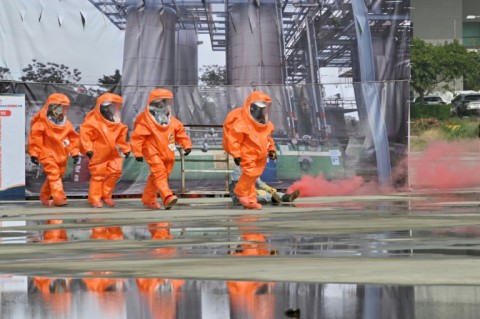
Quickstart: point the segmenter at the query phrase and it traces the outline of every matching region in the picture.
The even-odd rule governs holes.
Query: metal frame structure
[[[284,58],[285,62],[287,83],[304,83],[308,79],[313,83],[318,83],[315,70],[321,67],[329,67],[352,68],[352,49],[356,44],[355,23],[353,15],[351,0],[254,0],[259,7],[262,3],[277,3],[282,9],[283,32],[285,47]],[[213,51],[224,51],[227,45],[226,30],[229,17],[228,6],[238,3],[248,3],[252,0],[158,0],[161,4],[172,7],[178,12],[177,29],[194,29],[200,34],[209,34]],[[391,35],[392,26],[398,35],[411,33],[410,16],[410,0],[365,0],[369,10],[369,21],[372,37],[383,37]],[[124,30],[126,23],[126,8],[130,5],[135,4],[140,7],[143,1],[135,0],[88,0],[118,28]],[[311,50],[313,60],[306,57],[306,50]]]
[[[229,185],[230,173],[232,172],[232,168],[230,166],[230,155],[224,151],[224,159],[198,159],[186,158],[183,151],[180,151],[180,167],[181,175],[180,194],[198,194],[205,193],[210,194],[229,195]],[[225,173],[225,186],[223,190],[215,191],[209,191],[205,192],[196,190],[190,191],[187,189],[186,182],[186,173],[194,173],[196,172],[201,173]],[[225,164],[225,169],[186,169],[186,162],[193,162],[216,163],[221,163]],[[200,128],[212,128],[221,129],[224,127],[221,125],[211,125],[207,126],[203,125],[191,125],[184,125],[191,130],[193,127],[193,130]],[[217,150],[224,150],[221,146]]]

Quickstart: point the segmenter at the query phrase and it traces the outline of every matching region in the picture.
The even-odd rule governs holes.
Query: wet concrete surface
[[[85,200],[70,200],[68,207],[41,207],[38,201],[2,203],[0,207],[0,294],[2,302],[0,312],[2,318],[31,318],[32,312],[42,314],[34,318],[53,318],[60,299],[68,295],[61,303],[69,306],[57,317],[82,318],[92,313],[97,318],[154,318],[157,307],[161,318],[285,318],[298,316],[297,307],[301,318],[452,318],[453,309],[463,318],[477,318],[480,294],[479,254],[480,236],[480,191],[473,189],[443,192],[437,191],[371,196],[300,198],[293,205],[265,206],[263,210],[246,210],[231,206],[230,198],[183,198],[169,211],[144,209],[139,199],[117,200],[117,208],[90,209]],[[113,317],[105,312],[109,302],[119,305]],[[165,304],[176,305],[173,315]],[[85,306],[92,311],[81,310]]]

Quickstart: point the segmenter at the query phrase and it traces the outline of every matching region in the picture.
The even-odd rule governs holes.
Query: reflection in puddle
[[[112,224],[110,220],[100,219],[91,219],[89,224],[75,220],[52,219],[40,222],[20,221],[4,222],[4,227],[0,229],[0,243],[4,244],[37,242],[42,245],[67,245],[83,241],[93,243],[78,251],[70,251],[68,247],[61,251],[81,259],[115,259],[128,258],[129,254],[134,254],[136,259],[170,258],[220,255],[243,256],[293,256],[346,257],[392,256],[405,258],[432,254],[478,256],[475,245],[466,240],[480,237],[480,226],[475,225],[432,228],[428,230],[397,230],[378,232],[365,232],[353,222],[352,227],[357,232],[324,234],[315,235],[291,232],[288,223],[279,221],[277,225],[271,217],[267,218],[250,215],[246,215],[240,218],[234,218],[226,221],[227,226],[206,227],[183,223],[179,224],[162,221],[139,225],[121,226]],[[404,217],[389,215],[378,218],[378,226],[373,225],[372,229],[380,230],[382,223],[390,222],[394,223],[397,217],[401,222]],[[315,222],[320,228],[330,223],[336,227],[338,222],[331,219],[329,215],[323,215]],[[267,227],[263,227],[267,222],[269,226],[283,227],[281,233],[274,233]],[[38,228],[36,232],[15,229],[25,227]],[[356,220],[363,223],[363,216],[350,215],[345,218],[359,218]],[[438,249],[439,239],[444,247]],[[114,241],[128,241],[123,244]],[[311,227],[307,222],[306,227]],[[156,241],[154,245],[150,241]]]
[[[0,311],[2,318],[93,318],[97,319],[106,318],[215,318],[265,319],[278,318],[430,318],[476,318],[480,307],[480,287],[458,286],[408,286],[386,285],[324,284],[282,282],[210,281],[179,280],[160,278],[118,278],[106,277],[64,278],[29,277],[2,275],[0,279],[0,295],[2,299]]]

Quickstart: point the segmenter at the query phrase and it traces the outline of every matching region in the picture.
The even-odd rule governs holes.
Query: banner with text
[[[25,199],[25,107],[25,94],[0,94],[0,200],[21,200]]]

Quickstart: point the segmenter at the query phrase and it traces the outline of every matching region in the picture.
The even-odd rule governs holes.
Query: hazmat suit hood
[[[150,125],[152,125],[160,129],[164,129],[169,126],[171,122],[172,114],[173,94],[170,90],[164,89],[155,89],[150,92],[147,104],[144,111],[145,117]]]
[[[95,106],[91,113],[97,120],[106,124],[113,127],[115,126],[119,126],[121,121],[121,109],[123,102],[123,98],[117,94],[109,93],[105,93],[97,98]]]
[[[40,112],[38,112],[32,120],[32,124],[33,123],[41,119],[53,130],[63,131],[64,126],[67,122],[67,115],[70,104],[70,101],[66,95],[58,93],[55,93],[50,95],[47,99]]]
[[[261,130],[267,127],[270,122],[270,110],[272,101],[271,97],[264,93],[260,91],[253,91],[247,98],[242,108],[242,113],[243,117],[257,129]]]

